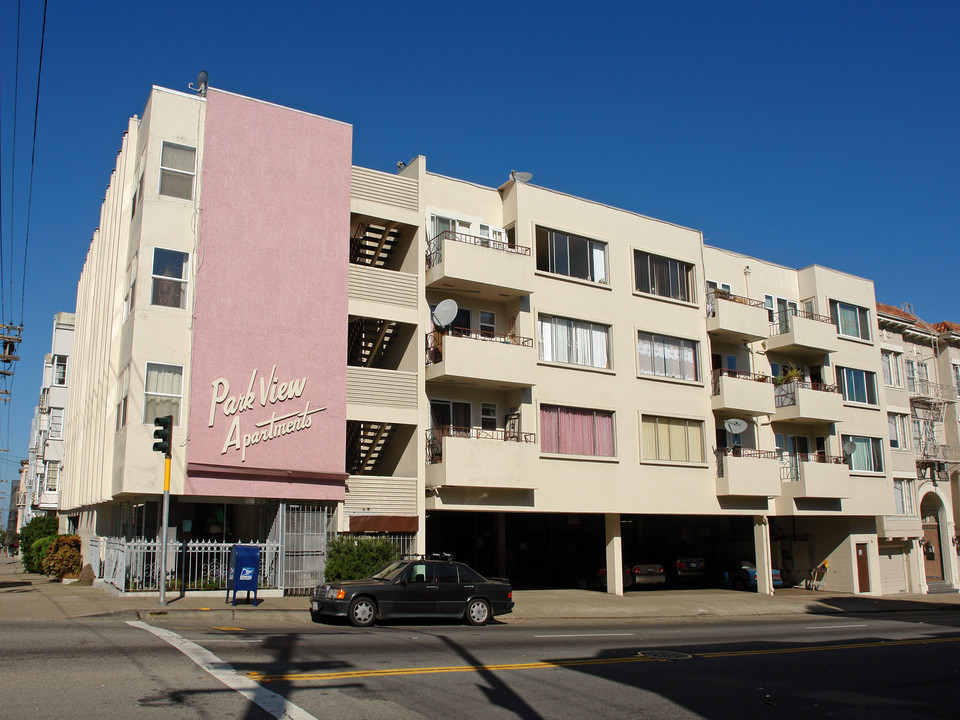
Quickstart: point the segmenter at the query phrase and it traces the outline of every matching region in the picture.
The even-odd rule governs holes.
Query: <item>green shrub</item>
[[[28,571],[43,574],[42,562],[44,557],[57,538],[57,535],[43,537],[34,541],[28,550],[29,558],[24,558],[24,565],[27,566],[29,559],[29,566],[37,569]]]
[[[82,586],[92,586],[96,577],[91,564],[87,563],[81,570],[78,576],[78,584]]]
[[[34,518],[22,528],[20,535],[20,547],[22,555],[22,561],[25,571],[38,574],[42,572],[41,563],[43,555],[35,555],[33,551],[34,543],[43,538],[56,536],[58,529],[58,518],[50,516]]]
[[[328,545],[325,579],[329,582],[364,578],[369,576],[383,565],[393,560],[399,559],[400,554],[395,544],[386,538],[339,536]]]
[[[82,566],[81,539],[75,535],[61,535],[56,537],[41,559],[41,567],[43,574],[56,577],[61,580],[65,577],[74,577],[79,574]]]

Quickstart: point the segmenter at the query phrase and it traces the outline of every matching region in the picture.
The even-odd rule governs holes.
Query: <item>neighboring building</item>
[[[31,426],[30,443],[21,489],[23,493],[23,507],[19,527],[29,522],[33,517],[56,514],[59,499],[60,483],[64,461],[65,422],[67,414],[75,317],[73,313],[61,312],[54,317],[51,351],[45,356],[40,394]]]
[[[151,449],[155,416],[174,415],[171,527],[178,540],[277,541],[303,572],[286,585],[306,587],[322,568],[322,540],[333,533],[385,533],[420,551],[449,551],[488,574],[509,575],[516,586],[579,586],[607,567],[609,591],[621,592],[622,564],[699,555],[716,574],[726,562],[755,558],[763,591],[770,592],[770,567],[779,566],[788,582],[803,582],[828,563],[822,588],[877,594],[884,588],[880,555],[896,538],[877,529],[898,512],[886,426],[887,398],[879,389],[882,360],[872,282],[818,266],[795,270],[703,245],[700,232],[529,184],[519,173],[496,189],[430,173],[420,156],[394,174],[351,166],[351,128],[338,122],[212,89],[204,97],[154,88],[142,118],[130,120],[78,288],[77,335],[61,509],[83,536],[157,537],[163,462]]]

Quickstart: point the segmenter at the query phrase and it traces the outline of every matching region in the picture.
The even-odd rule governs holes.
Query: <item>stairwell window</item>
[[[885,386],[899,388],[903,387],[901,364],[902,358],[902,354],[884,350],[881,355],[883,378]]]
[[[172,415],[174,419],[174,426],[180,426],[180,408],[182,393],[182,366],[147,362],[146,367],[143,424],[152,424],[157,417]]]
[[[895,504],[895,513],[898,515],[914,515],[913,490],[911,481],[906,479],[894,479],[893,483]]]
[[[638,292],[689,302],[694,302],[694,266],[689,263],[637,250],[634,253],[635,277],[635,287]]]
[[[897,413],[888,413],[888,426],[890,447],[893,449],[904,450],[908,449],[907,440],[907,425],[908,415]]]
[[[539,358],[544,361],[570,364],[607,369],[611,368],[610,351],[610,326],[567,318],[542,314],[537,318]]]
[[[699,381],[699,345],[697,341],[639,331],[638,336],[638,367],[640,375],[647,375],[693,381]]]
[[[830,299],[830,309],[831,317],[840,335],[867,340],[871,340],[869,310],[864,308]]]
[[[878,404],[875,373],[851,368],[837,367],[837,381],[845,401],[874,405]]]
[[[642,420],[642,458],[646,460],[704,463],[703,422],[698,420],[670,417],[643,415]]]
[[[49,434],[48,436],[50,440],[58,440],[63,439],[63,430],[64,408],[51,408],[49,418]]]
[[[537,270],[582,279],[597,283],[607,283],[607,243],[541,227],[536,227],[536,238]]]
[[[841,435],[841,447],[848,442],[854,443],[854,449],[848,459],[848,466],[851,471],[871,472],[882,473],[884,468],[883,457],[883,444],[880,438],[846,435]]]
[[[593,409],[547,405],[541,405],[540,410],[541,450],[545,453],[586,456],[615,457],[614,425],[613,412]]]
[[[194,196],[194,183],[196,168],[196,152],[195,148],[163,141],[161,153],[161,164],[159,188],[159,194],[182,199],[192,200]]]
[[[153,264],[151,304],[161,306],[185,309],[186,303],[188,257],[187,253],[155,247]]]

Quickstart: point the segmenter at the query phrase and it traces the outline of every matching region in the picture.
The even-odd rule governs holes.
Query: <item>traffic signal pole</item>
[[[154,424],[155,428],[153,450],[164,453],[164,486],[162,515],[160,539],[158,543],[159,563],[159,594],[158,605],[166,606],[166,566],[168,542],[169,500],[171,465],[171,451],[173,419],[172,415],[155,417]]]

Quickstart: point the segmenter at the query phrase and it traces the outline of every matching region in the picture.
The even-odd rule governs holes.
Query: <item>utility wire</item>
[[[11,304],[13,301],[13,269],[14,221],[16,166],[16,153],[17,145],[16,138],[18,110],[19,86],[19,58],[20,38],[22,33],[21,16],[21,10],[22,0],[18,0],[17,23],[17,35],[15,61],[14,90],[14,103],[11,154],[10,222],[10,232],[8,241],[10,246],[10,254],[9,277]],[[3,276],[3,261],[2,244],[0,244],[0,317],[6,317],[5,302],[2,280]],[[13,310],[11,306],[11,323]]]

